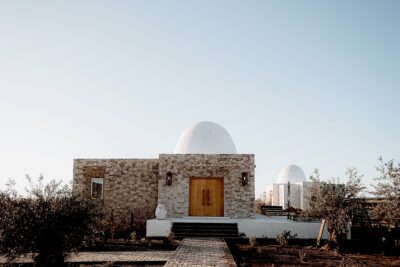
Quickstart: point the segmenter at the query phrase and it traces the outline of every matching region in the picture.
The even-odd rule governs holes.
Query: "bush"
[[[138,237],[136,231],[134,231],[130,233],[130,239],[133,241],[137,241]]]
[[[26,197],[19,196],[15,191],[10,189],[0,192],[0,254],[3,254],[10,260],[17,256],[32,253],[32,256],[37,266],[64,266],[64,261],[69,252],[76,250],[80,247],[91,242],[96,225],[101,216],[96,204],[93,200],[86,197],[72,194],[72,190],[67,186],[62,187],[60,182],[52,181],[46,185],[42,184],[43,177],[39,177],[39,184],[33,184],[28,176],[31,186]]]
[[[173,231],[172,230],[168,233],[167,240],[170,242],[174,242],[175,238],[175,235]]]
[[[258,244],[257,239],[255,236],[251,236],[250,238],[249,236],[249,243],[251,248],[254,249],[256,248]]]
[[[289,239],[295,239],[297,238],[297,234],[292,235],[290,230],[288,231],[284,230],[281,234],[277,235],[276,240],[280,245],[284,246],[288,246],[289,244]]]
[[[305,263],[307,262],[308,258],[308,254],[302,250],[300,252],[299,250],[299,254],[298,252],[299,256],[300,262]]]

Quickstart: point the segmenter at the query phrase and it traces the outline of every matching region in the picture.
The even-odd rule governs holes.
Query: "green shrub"
[[[64,266],[64,260],[69,253],[90,242],[101,214],[95,202],[91,199],[83,196],[72,194],[72,190],[67,186],[62,187],[60,182],[52,181],[46,185],[42,184],[43,177],[39,177],[39,184],[33,184],[28,176],[32,188],[28,192],[28,196],[20,196],[14,191],[9,189],[0,192],[0,254],[3,254],[10,260],[17,256],[31,253],[36,265],[39,266]]]

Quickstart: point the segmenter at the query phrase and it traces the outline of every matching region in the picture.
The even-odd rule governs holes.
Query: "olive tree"
[[[374,210],[375,215],[386,225],[390,228],[394,228],[395,229],[400,226],[400,163],[396,163],[393,159],[385,162],[380,156],[379,160],[380,164],[377,168],[379,175],[375,180],[377,181],[377,185],[373,185],[374,191],[370,193],[383,200],[379,203],[378,203]]]
[[[364,188],[361,183],[363,175],[359,175],[356,169],[350,167],[346,172],[347,182],[344,184],[339,183],[339,179],[332,179],[325,181],[321,181],[318,169],[316,169],[310,178],[312,182],[309,187],[308,200],[309,198],[309,209],[304,211],[304,215],[324,219],[329,233],[328,243],[325,245],[324,249],[334,249],[339,250],[339,244],[345,237],[348,231],[348,227],[351,220],[354,209],[359,208],[359,204],[358,197]]]
[[[64,260],[69,253],[79,248],[87,238],[91,237],[97,222],[101,215],[97,206],[91,199],[80,195],[73,194],[71,188],[53,180],[47,184],[43,184],[43,177],[39,177],[38,183],[34,184],[28,176],[31,185],[27,196],[18,195],[15,190],[7,189],[0,192],[0,254],[4,255],[10,260],[21,255],[31,254],[36,265],[41,266],[64,266]]]

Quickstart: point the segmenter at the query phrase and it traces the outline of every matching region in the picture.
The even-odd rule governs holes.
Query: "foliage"
[[[169,242],[173,242],[175,239],[175,235],[173,231],[171,231],[173,230],[169,231],[167,238],[167,239]]]
[[[72,251],[77,249],[90,239],[93,235],[96,224],[101,215],[97,206],[91,199],[83,196],[73,194],[71,189],[68,185],[62,186],[61,182],[52,181],[47,184],[43,184],[43,178],[41,175],[36,184],[27,176],[30,185],[27,196],[20,196],[10,186],[5,190],[0,192],[0,254],[4,254],[10,260],[20,255],[31,253],[37,266],[63,266],[65,257]]]
[[[137,235],[136,231],[134,231],[130,233],[130,239],[133,241],[137,241]]]
[[[261,206],[265,203],[260,199],[259,198],[255,200],[255,213],[259,214],[263,213],[262,212]]]
[[[305,263],[307,262],[308,258],[308,254],[302,250],[300,252],[299,250],[299,254],[298,252],[299,256],[300,262]]]
[[[319,171],[316,169],[310,179],[314,182],[310,184],[308,197],[310,204],[310,208],[305,211],[304,215],[318,218],[326,220],[327,228],[330,235],[326,249],[339,249],[339,243],[345,236],[348,231],[348,224],[351,222],[353,210],[360,207],[358,197],[364,188],[361,183],[363,175],[359,175],[356,169],[350,167],[346,172],[347,180],[347,184],[340,184],[338,180],[333,179],[326,181],[321,181]]]
[[[255,236],[250,236],[249,239],[249,244],[252,249],[256,248],[258,244],[257,239]]]
[[[289,244],[289,239],[295,239],[297,238],[297,234],[292,235],[290,230],[288,231],[284,230],[282,233],[277,235],[276,239],[279,244],[283,246],[288,246]]]
[[[372,193],[377,197],[382,198],[382,202],[378,204],[374,210],[375,215],[388,225],[395,228],[400,226],[400,162],[396,163],[393,159],[386,162],[385,163],[381,157],[379,159],[380,164],[377,168],[380,176],[375,179],[378,183],[372,187],[375,189]]]

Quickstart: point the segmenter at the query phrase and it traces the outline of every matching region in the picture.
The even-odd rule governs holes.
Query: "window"
[[[102,199],[103,197],[103,178],[92,178],[91,181],[91,196],[94,198],[98,198]]]

